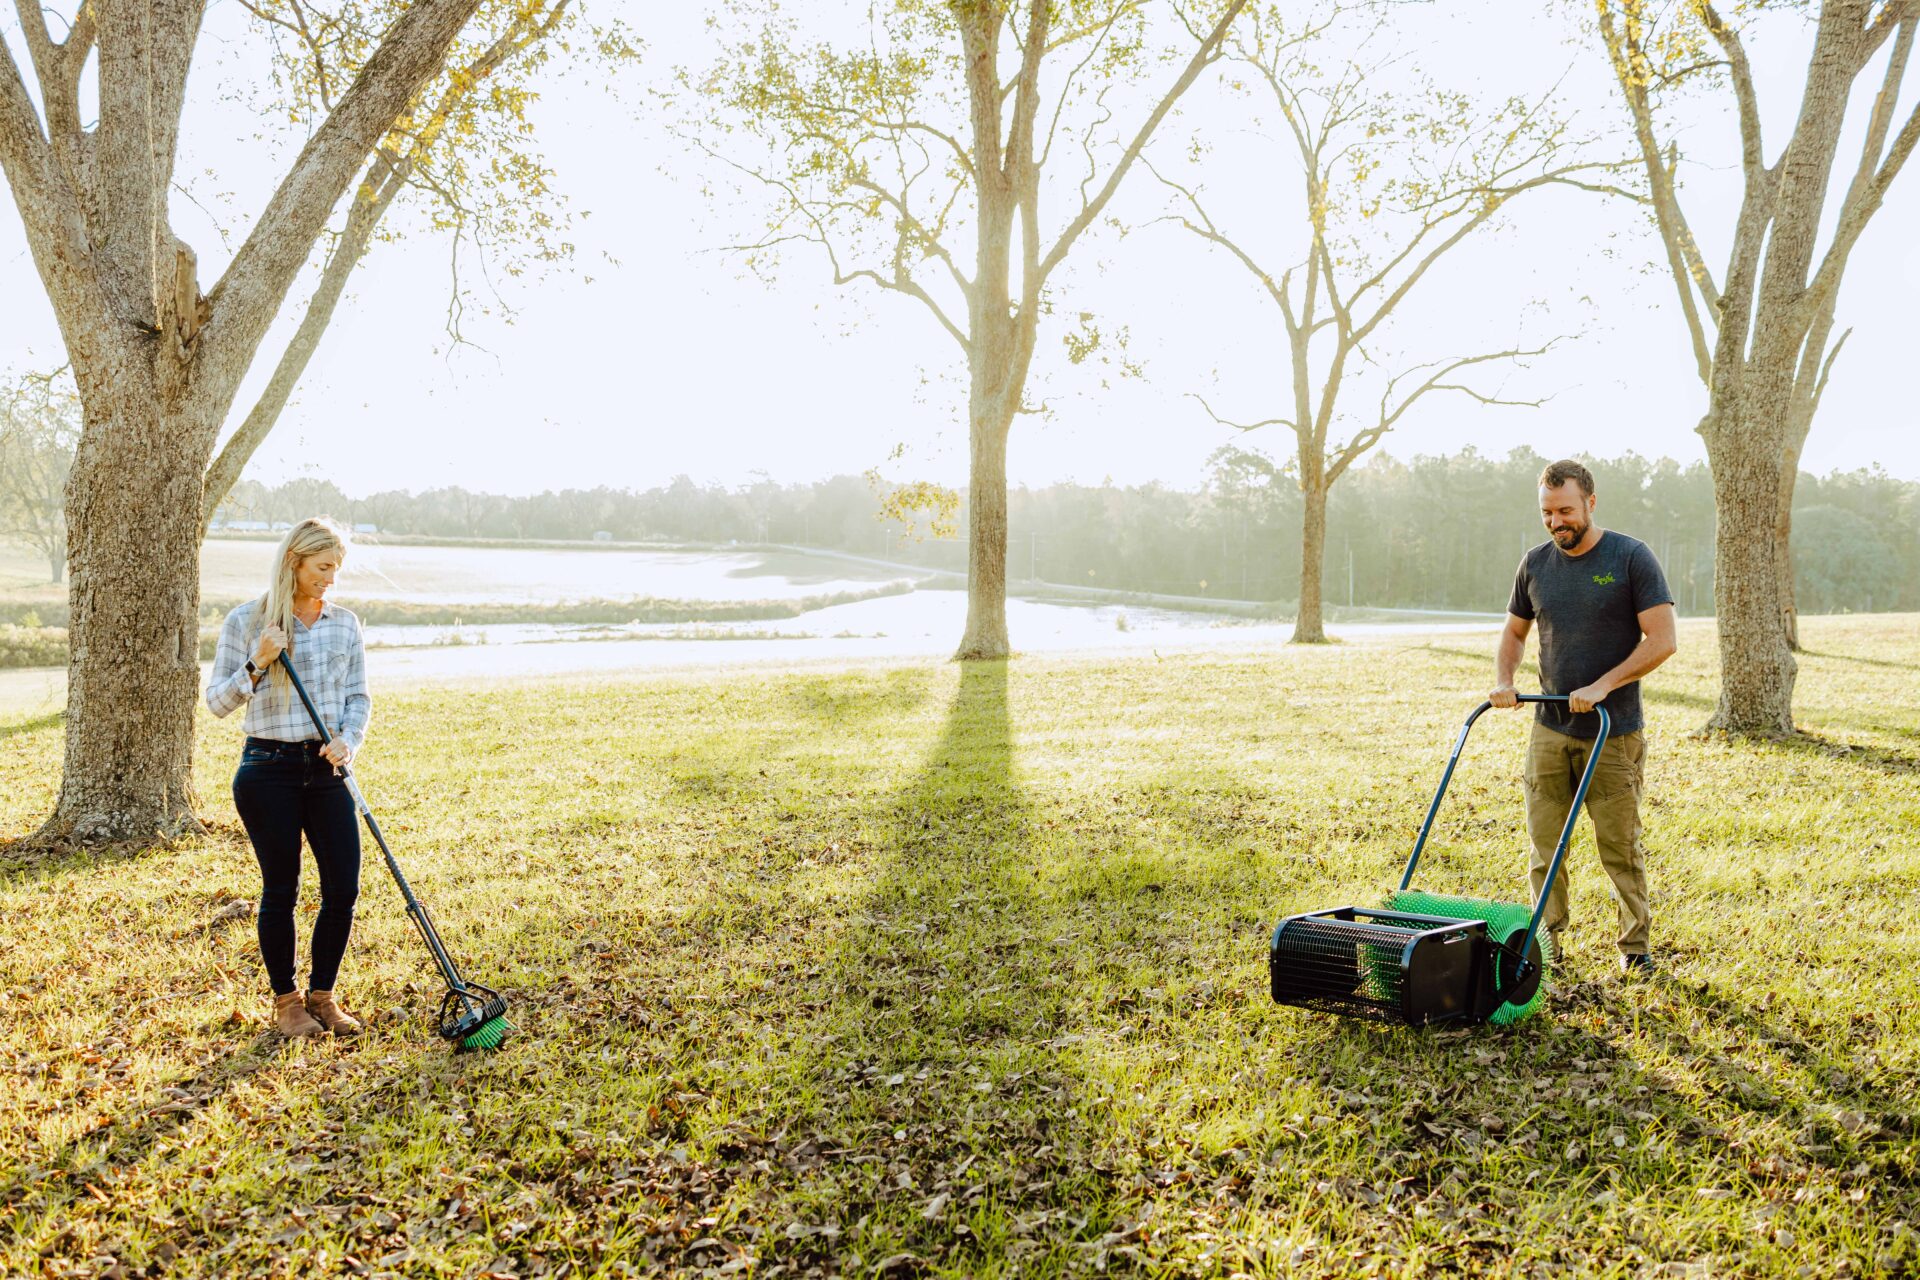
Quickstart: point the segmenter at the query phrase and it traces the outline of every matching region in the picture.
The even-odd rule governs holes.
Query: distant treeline
[[[806,484],[700,485],[683,476],[643,491],[596,488],[509,498],[447,487],[419,493],[389,491],[353,500],[325,481],[299,480],[271,489],[251,481],[238,485],[220,514],[228,521],[288,521],[323,511],[394,534],[443,538],[788,543],[962,571],[965,547],[957,540],[908,535],[880,517],[882,495],[865,478],[842,476]],[[1210,598],[1289,602],[1298,595],[1301,501],[1290,468],[1257,451],[1228,447],[1215,452],[1202,488],[1060,484],[1010,492],[1009,578]],[[1518,556],[1544,538],[1535,510],[1535,478],[1548,460],[1524,448],[1497,460],[1468,448],[1452,455],[1374,458],[1339,481],[1330,499],[1324,596],[1330,604],[1497,612],[1504,608]],[[1796,494],[1793,548],[1802,613],[1920,610],[1920,485],[1873,470],[1800,476]],[[1665,567],[1682,613],[1711,613],[1715,512],[1708,468],[1629,456],[1585,460],[1596,477],[1600,522],[1649,542]],[[1772,537],[1772,512],[1741,516],[1755,537]]]

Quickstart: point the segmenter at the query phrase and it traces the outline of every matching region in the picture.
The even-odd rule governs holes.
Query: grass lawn
[[[0,846],[0,1275],[731,1273],[741,1275],[1357,1274],[1882,1275],[1920,1270],[1920,912],[1920,625],[1907,618],[1807,619],[1797,707],[1808,741],[1757,747],[1695,737],[1714,696],[1711,630],[1684,625],[1681,655],[1651,682],[1648,834],[1661,979],[1628,984],[1615,973],[1613,908],[1585,829],[1572,857],[1573,944],[1544,1015],[1517,1028],[1418,1033],[1277,1008],[1266,997],[1265,941],[1276,915],[1377,897],[1397,873],[1459,721],[1489,681],[1490,642],[1431,636],[1280,652],[721,674],[421,692],[382,700],[360,772],[376,811],[459,957],[510,994],[519,1034],[499,1054],[452,1057],[430,1033],[437,988],[378,858],[370,855],[342,999],[373,1021],[358,1043],[281,1045],[270,1036],[252,929],[221,910],[259,885],[228,794],[238,726],[207,720],[198,772],[212,835],[139,857],[35,859]],[[1420,878],[1430,888],[1516,898],[1524,892],[1518,774],[1525,721],[1486,716],[1470,743]],[[27,832],[52,805],[62,732],[44,719],[0,732],[0,833]]]

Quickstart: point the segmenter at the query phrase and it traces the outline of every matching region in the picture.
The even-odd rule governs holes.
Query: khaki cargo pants
[[[1647,954],[1650,919],[1639,808],[1643,789],[1645,750],[1644,730],[1608,738],[1585,801],[1603,867],[1611,881],[1619,920],[1618,946],[1623,954]],[[1524,773],[1527,817],[1531,846],[1530,879],[1533,901],[1537,900],[1593,742],[1561,734],[1536,721],[1532,727]],[[1571,849],[1554,884],[1543,919],[1544,927],[1557,933],[1568,923]]]

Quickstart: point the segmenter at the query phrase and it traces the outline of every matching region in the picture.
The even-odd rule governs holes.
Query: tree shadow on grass
[[[887,768],[890,742],[911,753],[926,733],[923,720],[896,737],[874,730],[875,759],[855,761],[804,742],[768,751],[765,771],[742,771],[726,743],[676,753],[657,772],[723,779],[728,785],[687,794],[669,785],[668,824],[724,834],[707,848],[685,851],[689,872],[672,878],[667,911],[605,915],[578,936],[526,938],[509,981],[522,1037],[468,1083],[433,1080],[430,1099],[473,1116],[499,1107],[484,1100],[487,1074],[534,1070],[525,1096],[505,1105],[508,1132],[481,1132],[465,1169],[484,1151],[524,1188],[565,1205],[565,1217],[518,1235],[505,1214],[467,1224],[467,1247],[523,1276],[569,1261],[589,1269],[617,1260],[677,1272],[752,1265],[754,1274],[978,1274],[1073,1247],[1055,1241],[1032,1247],[995,1234],[1012,1215],[1041,1236],[1100,1237],[1106,1193],[1071,1126],[1075,1076],[1048,1002],[1062,956],[1030,871],[1031,804],[1016,782],[1006,664],[966,664],[937,736],[900,789],[857,782]],[[855,678],[793,710],[862,713],[871,694],[875,716],[918,682]],[[578,1132],[556,1144],[550,1131],[560,1116],[579,1115]],[[549,1078],[547,1063],[573,1058],[584,1065]],[[588,897],[596,873],[585,868],[575,892]]]
[[[915,1274],[1059,1273],[1106,1257],[1116,1200],[1113,1178],[1090,1145],[1071,989],[1087,933],[1083,914],[1040,886],[1033,841],[1045,821],[1017,781],[1006,663],[965,663],[940,734],[916,776],[874,814],[883,850],[871,885],[813,981],[825,996],[811,1022],[791,1035],[791,1057],[775,1063],[763,1104],[743,1114],[737,1157],[767,1160],[758,1208],[760,1263],[764,1273]]]
[[[1683,692],[1655,679],[1653,683],[1643,685],[1642,697],[1645,702],[1663,706],[1675,706],[1710,714],[1718,705],[1716,699],[1708,696]]]
[[[1739,1222],[1780,1213],[1778,1226],[1801,1237],[1834,1231],[1816,1207],[1839,1187],[1879,1185],[1894,1194],[1861,1206],[1843,1235],[1826,1243],[1871,1272],[1883,1234],[1914,1207],[1911,1106],[1899,1104],[1736,996],[1663,980],[1655,990],[1562,976],[1543,1015],[1508,1029],[1417,1030],[1332,1018],[1297,1024],[1308,1074],[1293,1087],[1313,1100],[1289,1117],[1265,1163],[1323,1200],[1314,1218],[1347,1224],[1339,1247],[1362,1243],[1388,1258],[1416,1258],[1432,1270],[1488,1268],[1525,1275],[1532,1265],[1643,1272],[1666,1261],[1688,1262],[1728,1242],[1701,1206],[1726,1201]],[[1719,1255],[1736,1270],[1765,1272],[1786,1259],[1767,1234]],[[1756,1046],[1783,1059],[1784,1071],[1740,1062]],[[1366,1154],[1357,1165],[1337,1155],[1357,1149]],[[1702,1041],[1737,1045],[1723,1054]]]
[[[6,725],[0,725],[0,741],[14,737],[34,733],[57,726],[64,721],[65,714],[63,710],[48,713],[41,716]]]
[[[134,841],[99,844],[77,843],[62,839],[46,840],[30,835],[16,839],[0,841],[0,880],[13,879],[54,878],[136,860],[157,852],[155,843]]]
[[[1807,649],[1801,649],[1798,656],[1804,658],[1811,658],[1898,670],[1920,671],[1920,663],[1910,663],[1845,654],[1831,653]]]
[[[100,1196],[97,1184],[103,1175],[144,1161],[164,1139],[195,1120],[239,1082],[274,1063],[289,1043],[269,1030],[244,1038],[238,1036],[179,1076],[142,1095],[75,1138],[49,1152],[37,1167],[17,1171],[0,1188],[0,1221],[7,1233],[25,1239],[30,1221],[61,1216],[65,1207],[84,1195]]]
[[[810,678],[795,678],[786,697],[787,705],[803,715],[843,731],[849,725],[863,725],[884,715],[899,716],[910,713],[925,703],[932,692],[930,672],[920,667],[904,667],[891,671]]]
[[[1814,755],[1841,763],[1868,768],[1896,776],[1920,776],[1920,756],[1880,745],[1844,742],[1803,731],[1790,736],[1774,739],[1783,750]]]
[[[1858,1061],[1812,1042],[1810,1027],[1795,1025],[1785,1007],[1771,1009],[1742,996],[1738,990],[1709,982],[1684,980],[1666,984],[1677,1013],[1688,1022],[1682,1029],[1677,1016],[1668,1029],[1676,1052],[1688,1049],[1695,1015],[1735,1034],[1740,1042],[1771,1054],[1789,1071],[1803,1072],[1809,1098],[1841,1112],[1851,1107],[1865,1125],[1829,1113],[1807,1117],[1814,1145],[1833,1143],[1837,1135],[1871,1139],[1868,1128],[1898,1139],[1920,1136],[1920,1078],[1896,1082],[1863,1070]],[[1779,1096],[1783,1075],[1746,1071],[1723,1060],[1707,1061],[1735,1097],[1759,1110],[1789,1106]],[[1854,1015],[1862,1027],[1871,1025],[1875,1012],[1865,1008]],[[1844,1168],[1845,1155],[1822,1162]]]

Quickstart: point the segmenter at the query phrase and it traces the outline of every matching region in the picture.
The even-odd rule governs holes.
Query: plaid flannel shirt
[[[360,621],[350,610],[326,602],[311,628],[294,619],[291,654],[296,672],[327,723],[357,752],[363,743],[370,720],[371,700],[366,685],[364,640]],[[244,668],[258,638],[256,618],[261,602],[255,599],[232,610],[223,624],[205,695],[207,706],[221,718],[246,705],[244,728],[248,736],[283,741],[301,741],[321,737],[289,681],[275,679],[271,671],[255,685]]]

